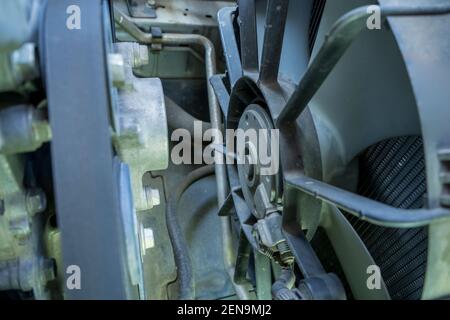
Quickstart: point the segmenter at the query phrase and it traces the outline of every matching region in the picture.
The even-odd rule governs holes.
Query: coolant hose
[[[177,269],[179,286],[179,300],[191,300],[195,299],[195,291],[194,280],[190,256],[188,246],[178,219],[177,208],[182,195],[190,186],[201,179],[214,174],[215,170],[214,166],[205,166],[191,172],[181,183],[177,188],[175,193],[168,200],[166,212],[166,222],[170,238],[174,252],[175,261]]]

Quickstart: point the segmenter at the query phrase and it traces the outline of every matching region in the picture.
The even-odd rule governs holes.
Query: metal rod
[[[256,293],[258,300],[268,301],[272,299],[271,289],[272,287],[272,270],[271,261],[269,258],[258,251],[254,251],[255,276],[256,288]]]
[[[294,256],[296,262],[302,274],[306,278],[327,274],[320,261],[310,243],[302,231],[297,232],[296,234],[292,234],[286,231],[283,232],[283,233],[290,248]]]
[[[261,67],[259,80],[263,83],[269,83],[276,82],[278,78],[279,68],[282,50],[286,22],[289,3],[289,0],[268,0],[265,28],[265,31],[263,48],[261,62]]]
[[[373,13],[372,7],[378,7],[380,11],[382,18],[385,19],[390,16],[442,15],[450,13],[450,4],[445,5],[407,6],[365,6],[354,9],[340,18],[331,29],[318,53],[308,68],[298,86],[279,116],[276,122],[278,128],[289,122],[295,122],[326,79],[347,50],[356,38],[367,26],[367,20]]]
[[[380,7],[381,13],[383,17],[396,16],[413,16],[436,15],[441,15],[450,14],[450,4],[440,4],[420,5],[416,5],[412,4],[412,5],[403,6],[397,5],[389,5]]]
[[[295,177],[286,178],[286,186],[295,188],[329,204],[334,205],[342,210],[370,223],[384,227],[401,228],[412,228],[425,226],[446,219],[450,219],[450,211],[442,208],[426,209],[418,209],[410,210],[393,207],[336,187],[314,179],[299,175]]]
[[[249,266],[250,256],[252,252],[252,247],[246,237],[245,233],[241,230],[240,235],[237,256],[236,261],[236,265],[234,277],[234,282],[238,284],[244,285],[249,283],[247,278],[247,274]]]
[[[140,43],[145,44],[160,43],[166,45],[201,45],[204,49],[209,108],[212,129],[219,130],[222,126],[222,118],[220,108],[212,86],[208,80],[216,74],[216,58],[214,46],[210,40],[202,35],[192,34],[163,34],[162,38],[158,39],[154,39],[151,34],[145,33],[136,26],[129,17],[116,8],[114,8],[114,17],[115,21],[123,30],[127,32]],[[225,267],[232,281],[234,278],[234,263],[235,255],[232,236],[231,222],[229,217],[220,217],[222,233],[222,243]],[[217,184],[218,204],[220,209],[225,201],[229,191],[228,186],[227,178],[224,156],[221,152],[215,152],[215,171]],[[246,288],[233,282],[234,286],[236,293],[240,299],[249,300],[250,297]]]
[[[228,109],[230,101],[230,97],[226,87],[222,79],[226,76],[224,75],[220,75],[218,74],[209,79],[212,86],[213,87],[220,106],[222,110],[223,114],[227,115],[228,113]]]

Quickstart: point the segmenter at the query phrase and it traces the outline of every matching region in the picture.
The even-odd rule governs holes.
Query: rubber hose
[[[166,222],[170,238],[174,252],[175,261],[177,269],[179,285],[179,300],[193,300],[195,297],[195,293],[194,280],[190,256],[188,246],[178,219],[177,212],[177,207],[184,192],[193,184],[201,179],[214,174],[214,166],[205,166],[191,172],[182,182],[178,187],[174,195],[170,197],[167,205],[166,216]]]
[[[272,295],[275,300],[299,300],[299,297],[294,294],[290,289],[290,288],[295,280],[295,275],[292,269],[283,269],[279,277],[272,287]]]

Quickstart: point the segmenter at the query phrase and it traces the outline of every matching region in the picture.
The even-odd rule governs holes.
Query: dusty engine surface
[[[450,3],[446,0],[290,0],[1,0],[0,5],[0,299],[223,300],[408,300],[449,298],[450,294],[450,130],[449,83],[450,77]]]

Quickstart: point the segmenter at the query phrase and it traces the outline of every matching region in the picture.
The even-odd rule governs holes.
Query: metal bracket
[[[135,18],[146,18],[155,19],[157,18],[156,7],[156,2],[154,1],[142,0],[127,0],[126,2],[130,15]]]
[[[444,150],[440,150],[438,153],[438,158],[441,163],[441,167],[440,180],[442,184],[442,193],[440,198],[440,202],[443,207],[450,207],[450,152],[449,148]]]
[[[125,78],[125,85],[118,89],[118,104],[113,113],[116,133],[114,144],[121,159],[130,166],[133,188],[134,204],[137,212],[152,209],[159,201],[154,201],[150,193],[146,192],[142,182],[142,178],[146,172],[151,171],[165,170],[168,166],[169,160],[169,137],[163,90],[160,79],[154,78],[136,78],[132,71],[132,65],[134,60],[133,43],[118,43],[115,47],[124,58]]]
[[[154,40],[154,42],[152,42],[151,47],[152,51],[161,51],[163,47],[161,41],[163,37],[163,33],[161,28],[159,27],[151,27],[150,30],[151,35]]]

